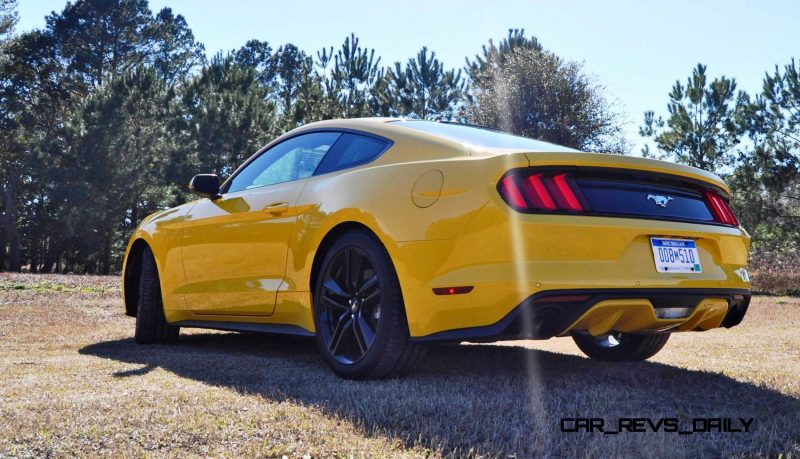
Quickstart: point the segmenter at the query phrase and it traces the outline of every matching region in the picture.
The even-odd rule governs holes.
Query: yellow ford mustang
[[[181,327],[313,335],[326,362],[339,375],[352,378],[376,378],[406,372],[423,356],[426,343],[571,336],[589,357],[607,360],[642,360],[661,350],[672,332],[731,327],[741,322],[750,299],[747,263],[749,239],[728,206],[729,189],[717,176],[695,168],[640,158],[579,152],[555,145],[473,126],[414,120],[373,118],[316,122],[288,132],[255,154],[221,185],[216,175],[197,175],[189,185],[202,199],[147,216],[131,237],[123,267],[125,313],[136,318],[135,338],[140,344],[175,340]]]

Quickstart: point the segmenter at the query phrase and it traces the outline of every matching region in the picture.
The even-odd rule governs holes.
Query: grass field
[[[332,375],[319,358],[311,340],[202,331],[183,331],[179,343],[167,346],[136,346],[131,339],[135,320],[123,316],[115,277],[0,275],[0,456],[309,456],[400,457],[437,456],[515,457],[586,456],[769,456],[800,457],[800,298],[756,297],[743,324],[735,329],[675,335],[659,355],[644,363],[598,363],[583,358],[569,339],[435,347],[417,371],[405,379],[374,382],[343,381]],[[610,423],[621,417],[676,417],[685,423],[696,417],[754,418],[750,432],[680,435],[673,433],[561,433],[559,427],[561,417],[602,417]]]

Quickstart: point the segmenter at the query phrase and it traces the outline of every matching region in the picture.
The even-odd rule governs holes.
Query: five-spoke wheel
[[[399,283],[389,255],[374,235],[361,229],[344,234],[328,247],[315,280],[314,303],[314,313],[318,348],[326,362],[340,376],[357,379],[380,378],[406,372],[424,355],[424,347],[410,341],[404,305]]]
[[[321,331],[327,348],[336,360],[344,364],[351,364],[358,361],[365,356],[374,340],[381,313],[381,293],[378,275],[367,254],[358,246],[348,246],[338,252],[323,274],[321,300],[320,316]]]

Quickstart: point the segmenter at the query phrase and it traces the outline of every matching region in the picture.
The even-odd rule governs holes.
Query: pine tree
[[[185,18],[181,15],[175,15],[170,8],[163,8],[150,23],[147,32],[151,39],[154,46],[147,60],[155,67],[163,79],[170,82],[174,82],[185,77],[205,62],[205,49],[203,45],[195,40],[193,33],[187,24]]]
[[[175,144],[168,127],[175,105],[174,91],[165,82],[154,67],[139,66],[108,80],[79,107],[69,126],[68,133],[69,143],[74,146],[73,154],[63,158],[59,165],[74,172],[60,182],[78,199],[68,200],[68,211],[77,216],[75,224],[83,237],[77,250],[85,271],[108,272],[121,261],[112,257],[114,243],[121,237],[120,231],[129,232],[146,215],[171,203],[176,192],[176,183],[163,183]],[[92,206],[86,206],[85,196],[91,196]]]
[[[147,0],[82,0],[74,3],[68,3],[62,13],[54,13],[47,17],[47,30],[53,36],[60,56],[73,76],[84,84],[84,93],[90,87],[102,84],[106,76],[120,74],[148,61],[149,53],[152,48],[152,15],[147,5]]]
[[[481,54],[475,55],[473,61],[466,57],[466,69],[469,79],[474,82],[479,82],[484,72],[488,69],[495,68],[504,64],[506,57],[513,51],[517,49],[524,49],[536,51],[543,51],[543,47],[535,36],[526,37],[524,29],[508,29],[508,35],[500,42],[499,47],[495,45],[492,39],[490,39],[488,45],[483,45]]]
[[[461,80],[461,71],[445,70],[443,65],[436,57],[434,52],[429,52],[427,47],[423,47],[417,54],[415,59],[409,59],[404,68],[400,63],[396,62],[394,68],[389,71],[387,81],[387,88],[383,92],[388,95],[389,113],[395,116],[407,116],[424,119],[451,119],[462,97],[464,86]]]
[[[765,74],[762,91],[751,103],[749,98],[743,97],[742,104],[746,112],[739,118],[745,123],[748,140],[738,159],[736,168],[729,178],[730,185],[735,191],[732,204],[743,225],[750,230],[753,240],[754,265],[780,269],[782,263],[787,270],[795,269],[800,250],[800,66],[793,60],[781,69],[776,66],[772,74]]]
[[[267,98],[268,89],[259,83],[258,74],[254,68],[238,64],[233,55],[223,56],[219,53],[185,87],[182,95],[183,119],[180,124],[182,149],[180,153],[194,169],[182,171],[186,183],[196,172],[216,173],[224,177],[230,175],[242,162],[279,133],[277,125],[275,104]]]
[[[279,104],[283,119],[281,123],[284,129],[290,130],[306,122],[306,116],[312,109],[300,97],[301,91],[310,89],[303,86],[312,83],[309,79],[313,71],[313,59],[293,44],[285,44],[278,49],[272,57],[272,65],[274,69],[274,76],[271,86],[272,94]]]
[[[0,228],[9,247],[8,267],[11,271],[21,270],[26,223],[31,221],[29,213],[32,209],[25,203],[42,204],[42,194],[36,184],[48,183],[46,157],[48,150],[58,139],[59,121],[67,110],[66,103],[67,94],[61,78],[62,69],[54,55],[51,39],[41,32],[28,32],[10,41],[6,50],[5,58],[0,64],[0,193]],[[42,226],[40,221],[32,225],[35,229]]]
[[[684,86],[677,80],[669,96],[668,110],[670,114],[666,121],[661,118],[656,118],[652,110],[645,113],[644,124],[640,129],[640,135],[653,139],[659,151],[653,153],[647,146],[643,151],[643,155],[669,159],[713,172],[724,166],[732,166],[734,149],[740,142],[742,134],[741,125],[738,121],[746,97],[741,92],[737,98],[735,80],[723,76],[708,83],[706,75],[706,66],[698,64]]]
[[[16,11],[17,4],[17,0],[0,0],[0,52],[2,52],[3,47],[12,36],[19,17]]]
[[[383,80],[383,74],[380,65],[380,58],[375,56],[375,50],[363,48],[359,45],[359,39],[352,33],[335,54],[322,51],[319,61],[324,74],[332,58],[332,66],[325,85],[325,95],[328,100],[327,109],[323,117],[337,117],[350,118],[371,116],[371,104],[372,88]]]

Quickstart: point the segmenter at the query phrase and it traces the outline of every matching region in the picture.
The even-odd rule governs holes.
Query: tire
[[[605,361],[640,361],[652,357],[664,347],[670,337],[670,333],[650,334],[639,334],[617,333],[596,337],[586,334],[576,334],[571,335],[579,349],[590,358]]]
[[[164,313],[158,271],[152,251],[148,248],[143,249],[139,282],[138,308],[136,318],[135,341],[140,344],[153,344],[174,342],[179,334],[179,327],[171,325],[167,322]]]
[[[338,376],[349,379],[378,379],[407,374],[425,355],[426,346],[410,342],[404,304],[398,279],[390,258],[382,244],[368,231],[357,230],[345,234],[333,243],[324,255],[314,289],[314,315],[317,347],[326,363]]]

